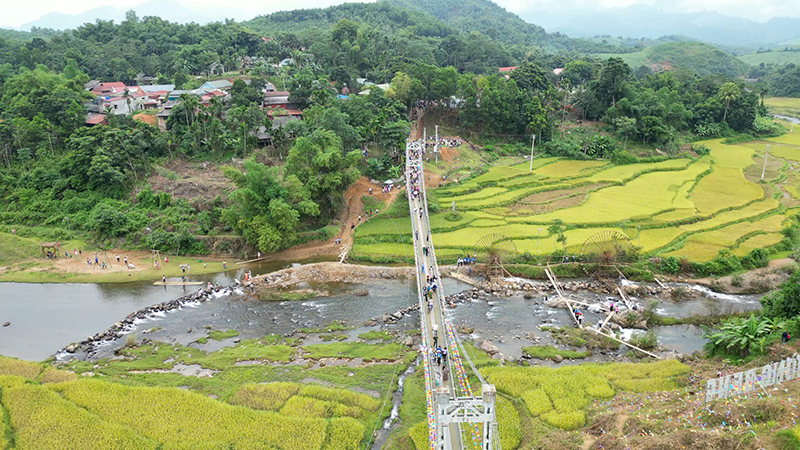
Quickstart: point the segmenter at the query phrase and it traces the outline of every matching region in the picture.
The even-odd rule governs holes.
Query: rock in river
[[[492,342],[486,339],[485,339],[479,343],[478,348],[483,351],[490,355],[493,355],[500,352],[497,346],[492,343]]]

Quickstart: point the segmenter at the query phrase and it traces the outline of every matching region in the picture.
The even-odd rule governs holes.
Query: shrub
[[[451,211],[449,212],[444,214],[444,216],[445,220],[453,222],[457,222],[462,219],[462,214],[458,212],[455,212]]]
[[[656,348],[658,344],[657,335],[651,330],[647,331],[647,332],[634,335],[630,340],[631,344],[644,350],[650,350]]]

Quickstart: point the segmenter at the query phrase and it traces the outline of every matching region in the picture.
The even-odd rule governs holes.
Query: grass
[[[358,337],[360,339],[369,341],[370,340],[376,340],[389,341],[394,340],[394,335],[389,332],[385,330],[372,330],[367,332],[359,334]]]
[[[346,325],[343,321],[334,320],[327,324],[322,326],[310,328],[301,328],[296,331],[304,333],[329,333],[349,330],[353,328],[353,327]]]
[[[548,345],[546,346],[529,346],[521,348],[524,353],[533,358],[542,359],[555,359],[555,355],[559,355],[563,358],[568,359],[582,359],[591,355],[591,352],[581,352],[556,348]]]
[[[338,358],[349,359],[362,358],[363,361],[395,361],[404,357],[407,349],[400,344],[394,343],[383,345],[375,345],[356,342],[357,343],[337,343],[315,344],[302,347],[303,349],[305,358],[314,360],[322,358]]]
[[[208,338],[210,339],[219,341],[239,336],[239,332],[231,329],[231,330],[222,331],[216,330],[212,331],[208,333]]]

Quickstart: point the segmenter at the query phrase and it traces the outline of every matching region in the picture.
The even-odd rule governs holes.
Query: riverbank
[[[414,276],[413,267],[395,267],[369,266],[350,264],[343,264],[336,262],[320,262],[297,266],[254,277],[252,283],[255,295],[262,295],[276,290],[289,291],[307,288],[307,283],[314,283],[327,284],[331,283],[360,284],[368,280],[381,279],[408,279]]]
[[[84,250],[75,255],[67,243],[63,246],[73,257],[47,258],[29,258],[19,262],[0,267],[0,282],[49,283],[121,283],[141,281],[161,281],[163,275],[168,278],[180,278],[184,273],[181,266],[189,268],[188,275],[202,275],[222,272],[235,269],[232,262],[219,255],[196,256],[168,256],[168,263],[164,262],[164,255],[159,256],[157,268],[151,252],[114,249],[106,251],[96,251]],[[133,268],[126,267],[124,259],[133,264]],[[227,269],[223,263],[227,263]]]

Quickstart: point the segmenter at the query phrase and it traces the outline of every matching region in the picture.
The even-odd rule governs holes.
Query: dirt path
[[[339,230],[334,237],[325,242],[316,241],[292,247],[288,249],[268,255],[261,260],[266,261],[287,261],[308,259],[318,257],[339,257],[344,247],[350,248],[353,243],[353,231],[350,226],[351,223],[356,225],[360,224],[358,218],[362,214],[362,222],[369,220],[363,217],[364,206],[361,200],[362,196],[369,195],[369,187],[373,188],[373,196],[384,204],[384,209],[394,200],[401,190],[399,187],[387,193],[381,192],[381,186],[371,183],[368,178],[362,176],[344,192],[346,206],[339,220]],[[341,238],[341,244],[334,244],[336,238]]]

